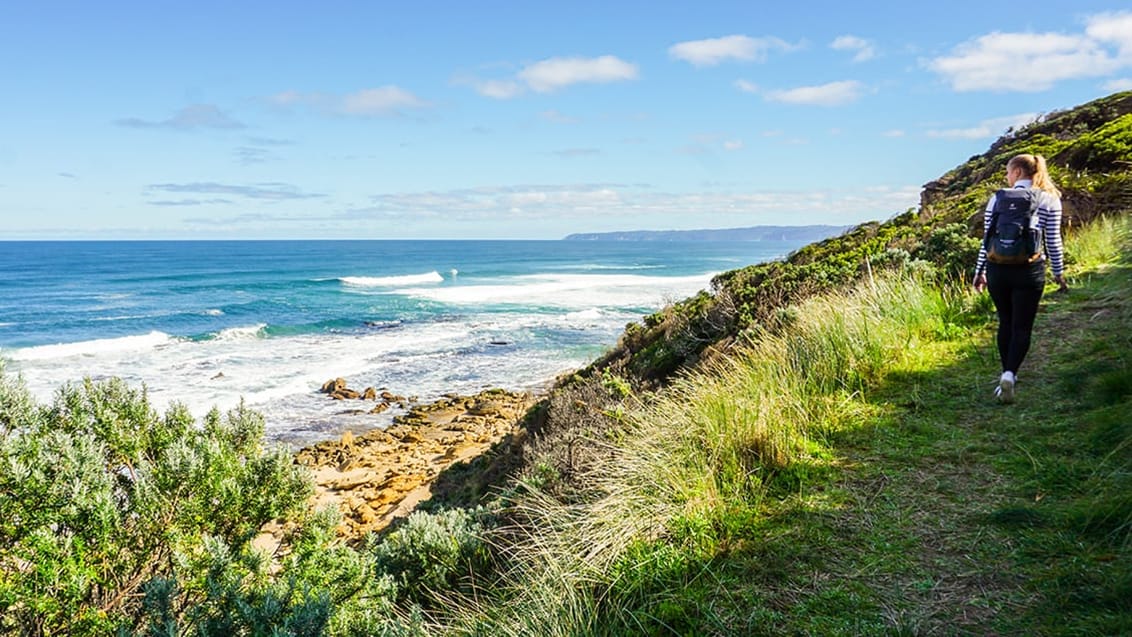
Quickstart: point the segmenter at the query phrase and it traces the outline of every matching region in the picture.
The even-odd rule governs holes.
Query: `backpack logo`
[[[1038,211],[1040,191],[1029,188],[1010,188],[997,191],[990,226],[984,240],[987,253],[987,259],[991,262],[1001,264],[1027,264],[1037,262],[1042,256],[1043,237]]]

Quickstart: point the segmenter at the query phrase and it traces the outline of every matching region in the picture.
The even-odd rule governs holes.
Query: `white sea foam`
[[[593,320],[599,320],[602,316],[602,311],[597,308],[591,308],[589,309],[567,313],[564,317],[564,319],[570,322]]]
[[[213,308],[215,309],[210,309],[204,310],[201,314],[209,316],[221,316],[225,314],[221,309],[217,309]]]
[[[378,277],[342,277],[338,279],[343,284],[356,287],[384,287],[406,285],[418,285],[428,283],[439,283],[445,280],[436,270],[428,273],[398,276]]]
[[[606,275],[594,274],[538,274],[513,277],[510,284],[458,285],[433,288],[401,288],[393,291],[398,294],[456,305],[514,304],[533,306],[545,306],[578,309],[597,307],[623,307],[659,305],[670,299],[684,297],[708,286],[714,273],[680,277],[662,277],[625,274]]]
[[[267,326],[266,322],[254,325],[229,328],[224,329],[212,335],[214,339],[228,341],[260,338],[265,335],[264,331]]]
[[[261,324],[228,328],[205,340],[178,339],[159,332],[125,338],[2,351],[11,362],[10,372],[22,374],[29,389],[41,402],[48,403],[59,386],[88,376],[96,378],[118,376],[135,387],[145,383],[151,403],[161,411],[173,400],[185,404],[199,418],[215,405],[225,411],[242,401],[265,415],[268,436],[295,441],[333,438],[344,428],[386,426],[396,409],[379,416],[345,415],[346,410],[367,408],[366,404],[330,400],[316,391],[329,378],[345,377],[352,388],[378,387],[430,401],[447,392],[473,393],[489,385],[531,390],[566,370],[585,364],[615,340],[626,322],[640,316],[641,310],[622,306],[636,295],[655,299],[661,283],[674,284],[674,279],[651,280],[647,277],[579,279],[572,277],[522,277],[501,288],[562,297],[567,289],[577,307],[515,312],[467,310],[440,322],[404,322],[395,329],[375,329],[269,337]],[[708,278],[691,277],[679,284],[699,288]],[[514,345],[508,349],[496,346],[498,342]]]
[[[175,340],[165,332],[153,331],[148,334],[50,345],[46,345],[13,350],[7,357],[15,361],[42,361],[80,357],[88,357],[150,349],[171,343]]]
[[[578,271],[626,270],[641,270],[662,269],[668,267],[662,264],[650,265],[612,265],[588,263],[590,264],[573,264],[557,266],[551,266],[551,269],[559,270]]]

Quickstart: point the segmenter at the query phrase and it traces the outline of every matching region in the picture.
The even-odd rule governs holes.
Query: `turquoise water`
[[[428,400],[449,392],[469,393],[490,386],[535,390],[560,373],[584,365],[615,343],[626,323],[706,287],[715,273],[782,256],[800,245],[784,242],[387,241],[251,241],[247,242],[0,242],[0,357],[43,402],[62,384],[85,377],[119,376],[136,385],[145,384],[156,406],[179,400],[199,415],[214,405],[228,409],[242,398],[267,416],[269,436],[296,441],[328,438],[347,428],[383,427],[393,415],[360,416],[341,413],[348,407],[316,393],[326,379],[343,376],[353,388],[373,386]]]

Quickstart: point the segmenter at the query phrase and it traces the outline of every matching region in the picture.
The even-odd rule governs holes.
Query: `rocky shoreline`
[[[296,462],[309,468],[315,480],[314,507],[337,505],[342,514],[338,534],[348,540],[358,540],[368,533],[381,530],[397,518],[407,515],[421,502],[431,497],[433,482],[439,474],[454,465],[477,457],[508,435],[517,434],[524,416],[537,399],[532,394],[490,389],[471,396],[449,395],[429,404],[408,406],[412,400],[370,388],[362,391],[350,390],[343,379],[334,379],[323,386],[322,391],[337,400],[374,400],[378,406],[363,411],[379,413],[391,405],[407,408],[407,413],[394,417],[392,426],[357,434],[347,431],[340,439],[313,444],[295,453]]]

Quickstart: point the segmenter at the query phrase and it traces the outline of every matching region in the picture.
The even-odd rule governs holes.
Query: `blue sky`
[[[413,238],[557,238],[571,232],[732,227],[766,224],[847,224],[888,217],[916,205],[920,186],[984,149],[1007,128],[1132,86],[1132,9],[1118,1],[987,3],[661,2],[259,2],[10,2],[0,6],[0,239]]]

